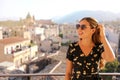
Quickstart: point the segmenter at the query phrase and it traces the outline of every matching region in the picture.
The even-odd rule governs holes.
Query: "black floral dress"
[[[66,55],[67,59],[68,59],[73,62],[73,68],[71,80],[93,80],[92,77],[91,73],[92,74],[93,73],[97,73],[98,71],[99,60],[101,59],[101,53],[104,51],[103,44],[98,44],[94,46],[89,54],[90,55],[85,56],[80,47],[78,43],[76,41],[75,43],[71,43],[69,46],[67,53],[67,57]]]

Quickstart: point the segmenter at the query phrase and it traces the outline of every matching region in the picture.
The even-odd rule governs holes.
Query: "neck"
[[[83,38],[85,39],[81,38],[80,37],[80,41],[79,41],[81,45],[85,46],[89,46],[93,45],[92,39],[87,39]]]

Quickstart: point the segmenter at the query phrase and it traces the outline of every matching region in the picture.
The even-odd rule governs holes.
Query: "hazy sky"
[[[32,15],[34,15],[36,19],[49,19],[55,17],[59,17],[70,13],[75,11],[86,10],[95,10],[110,11],[116,13],[120,13],[120,7],[119,0],[0,0],[0,19],[9,18],[25,18],[28,12]]]

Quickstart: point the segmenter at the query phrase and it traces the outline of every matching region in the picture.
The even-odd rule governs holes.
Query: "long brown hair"
[[[94,44],[98,44],[101,43],[100,38],[100,31],[98,27],[98,21],[95,19],[91,17],[85,17],[81,19],[80,22],[84,20],[86,20],[89,24],[92,30],[93,28],[96,29],[92,36],[92,42],[93,40]]]

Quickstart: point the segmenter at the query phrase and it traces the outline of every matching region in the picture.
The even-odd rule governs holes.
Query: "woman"
[[[80,41],[76,42],[70,44],[67,52],[66,69],[65,80],[94,80],[94,78],[97,74],[99,69],[100,60],[104,60],[108,62],[110,62],[114,61],[115,57],[115,56],[111,47],[106,38],[105,34],[104,30],[105,31],[103,26],[97,22],[94,18],[88,17],[86,17],[82,19],[78,22],[80,23],[76,25],[78,36],[79,34],[79,40]]]

